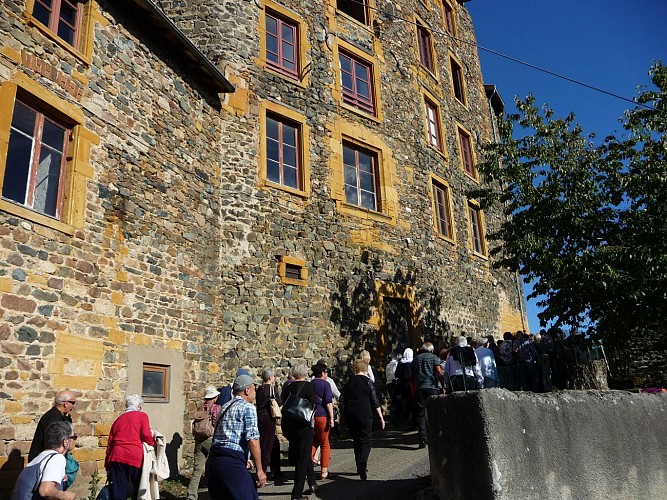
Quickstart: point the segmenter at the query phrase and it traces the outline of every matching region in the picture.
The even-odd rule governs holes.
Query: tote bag
[[[281,408],[276,399],[275,394],[275,387],[271,385],[269,404],[268,410],[271,417],[275,419],[281,418],[282,416]]]
[[[315,409],[316,405],[303,398],[299,395],[305,384],[302,384],[295,394],[293,393],[289,394],[281,409],[283,419],[290,419],[305,424],[311,425],[314,419]]]

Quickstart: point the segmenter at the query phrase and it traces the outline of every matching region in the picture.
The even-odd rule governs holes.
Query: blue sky
[[[478,45],[482,46],[630,99],[636,95],[638,86],[650,84],[648,70],[653,60],[660,59],[667,63],[667,0],[567,0],[556,2],[541,0],[471,0],[465,4],[472,16]],[[504,99],[507,112],[514,112],[514,96],[524,97],[532,92],[538,104],[548,103],[558,116],[564,117],[572,111],[586,133],[595,132],[600,139],[612,132],[621,130],[619,119],[632,104],[515,63],[479,49],[485,83],[496,85]],[[539,329],[535,301],[528,304],[528,313],[531,331]]]

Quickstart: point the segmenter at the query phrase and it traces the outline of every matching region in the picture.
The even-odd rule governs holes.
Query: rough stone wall
[[[635,394],[619,391],[568,391],[546,394],[511,392],[499,388],[432,398],[428,402],[429,434],[429,453],[433,487],[441,497],[454,500],[497,500],[542,499],[547,500],[581,498],[593,500],[637,499],[642,498],[667,499],[667,458],[664,452],[667,438],[661,430],[667,411],[667,395]]]
[[[161,2],[165,9],[205,53],[218,55],[228,77],[248,92],[235,110],[241,119],[228,124],[222,146],[230,181],[222,184],[222,301],[225,309],[222,328],[237,340],[234,354],[254,360],[252,364],[287,365],[304,356],[310,362],[321,356],[337,356],[340,371],[354,351],[374,342],[377,331],[372,319],[376,314],[377,302],[372,291],[375,280],[414,286],[421,334],[433,338],[463,331],[479,334],[526,326],[514,275],[491,269],[488,261],[474,257],[470,249],[465,195],[477,186],[461,171],[456,122],[471,130],[479,156],[479,142],[490,139],[491,127],[481,72],[470,17],[465,8],[456,3],[458,43],[435,32],[437,79],[419,66],[413,24],[374,13],[375,26],[366,28],[335,11],[335,2],[306,2],[286,0],[277,3],[303,21],[309,47],[307,85],[298,85],[260,67],[261,2]],[[335,130],[341,121],[359,125],[386,144],[397,165],[392,184],[399,204],[395,224],[339,213],[332,193],[334,156],[338,154]],[[259,107],[265,101],[277,102],[304,115],[310,130],[310,197],[306,200],[275,189],[258,187],[260,136]],[[341,106],[335,95],[334,46],[339,39],[380,60],[374,69],[379,75],[383,120],[370,120]],[[455,246],[434,235],[429,180],[431,172],[447,180],[452,190],[457,241]],[[441,98],[447,159],[427,146],[424,139],[422,87]],[[284,286],[276,276],[277,258],[287,253],[306,261],[309,281],[306,287]],[[441,12],[434,2],[396,2],[397,15],[411,20],[416,13],[438,32],[443,30]],[[467,108],[454,100],[449,71],[449,52],[463,63],[467,85]],[[488,234],[502,221],[499,211],[484,214]],[[206,19],[204,26],[195,20]]]
[[[23,20],[23,2],[3,2],[0,6],[0,83],[11,80],[22,71],[46,91],[67,101],[84,112],[84,126],[101,139],[91,150],[92,177],[85,187],[85,223],[71,235],[0,211],[0,491],[0,498],[7,494],[25,461],[37,420],[52,404],[55,392],[67,387],[79,392],[74,421],[79,438],[74,456],[82,465],[75,491],[87,494],[87,482],[93,469],[102,467],[110,422],[122,411],[128,383],[128,346],[147,346],[178,353],[185,361],[183,380],[177,382],[176,401],[211,381],[217,383],[223,344],[218,329],[219,254],[221,157],[220,152],[221,118],[217,96],[208,96],[206,88],[188,80],[162,49],[142,42],[143,33],[130,25],[131,13],[120,12],[111,2],[101,2],[96,12],[93,56],[89,66]],[[55,72],[46,77],[26,65],[22,52],[34,55],[40,67],[50,63]],[[82,91],[79,99],[62,91],[61,82],[73,82]],[[181,414],[173,432],[183,436],[189,415]]]

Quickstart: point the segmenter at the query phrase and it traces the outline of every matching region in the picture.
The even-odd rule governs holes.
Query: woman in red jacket
[[[114,421],[110,430],[106,452],[105,466],[110,484],[110,500],[126,500],[129,492],[133,500],[137,499],[144,453],[143,442],[154,447],[155,443],[154,435],[150,428],[149,419],[146,413],[141,411],[143,400],[138,394],[126,396],[126,411]],[[129,489],[130,481],[132,485],[131,493]]]

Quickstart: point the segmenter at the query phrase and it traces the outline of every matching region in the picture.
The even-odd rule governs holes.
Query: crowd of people
[[[206,471],[211,499],[259,499],[257,492],[269,480],[279,483],[284,481],[277,430],[279,418],[283,434],[289,443],[289,461],[294,467],[292,499],[304,498],[317,490],[317,480],[330,480],[331,435],[338,426],[337,411],[339,407],[352,439],[357,472],[361,480],[367,480],[373,423],[376,417],[383,429],[385,425],[381,403],[375,388],[375,375],[370,365],[370,353],[363,350],[351,365],[352,375],[341,392],[330,377],[327,362],[323,358],[309,369],[303,364],[294,365],[281,388],[271,367],[261,370],[261,384],[244,367],[238,370],[232,384],[219,388],[207,386],[192,423],[195,445],[192,477],[188,489],[188,500],[197,500],[200,479]],[[385,370],[392,422],[409,430],[416,427],[419,448],[427,446],[426,419],[426,402],[429,397],[444,393],[498,387],[514,390],[550,390],[550,363],[556,352],[556,342],[548,335],[530,336],[521,331],[514,334],[507,332],[497,342],[492,335],[483,338],[455,337],[450,345],[425,342],[415,355],[411,347],[392,357]],[[71,455],[76,439],[70,414],[76,403],[76,393],[63,390],[56,396],[53,407],[40,418],[30,449],[28,465],[20,475],[13,494],[13,500],[27,499],[36,490],[39,497],[73,500],[75,495],[67,489],[76,476],[78,465]],[[127,395],[125,412],[116,419],[110,429],[105,462],[107,472],[109,499],[146,498],[152,487],[146,470],[147,450],[154,450],[153,462],[164,446],[164,437],[152,429],[140,395]],[[314,471],[319,466],[319,477]]]

